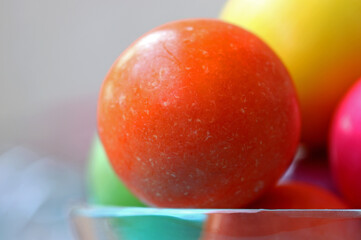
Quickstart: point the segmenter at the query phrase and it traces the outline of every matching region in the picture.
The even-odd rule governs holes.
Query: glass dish
[[[361,240],[361,210],[267,210],[259,209],[255,210],[223,209],[176,209],[116,207],[77,207],[70,213],[75,232],[79,240],[176,240],[180,239],[193,240],[271,240],[289,239],[294,240],[300,239],[355,240]]]

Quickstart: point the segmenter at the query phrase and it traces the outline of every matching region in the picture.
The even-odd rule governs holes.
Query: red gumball
[[[310,212],[298,211],[301,209],[342,209],[347,208],[346,204],[333,194],[323,189],[309,184],[293,182],[277,186],[256,202],[247,208],[254,209],[297,209],[298,212],[286,211],[267,211],[232,213],[215,213],[210,215],[205,224],[202,240],[257,239],[301,240],[306,239],[330,240],[331,239],[358,239],[361,233],[359,227],[359,222],[354,219],[343,218],[334,214],[322,212]]]
[[[340,191],[352,206],[356,208],[361,208],[361,78],[349,91],[342,100],[335,113],[331,128],[329,140],[329,154],[332,172],[335,181]]]
[[[178,21],[166,24],[147,33],[131,45],[115,62],[107,76],[101,89],[98,108],[98,128],[100,137],[114,169],[131,191],[148,204],[161,207],[210,208],[231,208],[243,206],[253,201],[274,185],[290,164],[298,145],[300,132],[300,118],[298,102],[294,87],[286,68],[270,48],[256,36],[238,27],[218,20],[198,19]]]
[[[256,209],[262,208],[265,209],[343,209],[348,208],[346,204],[340,199],[332,193],[319,187],[309,184],[297,182],[292,182],[280,185],[276,187],[260,199],[255,202],[249,206],[249,208]]]

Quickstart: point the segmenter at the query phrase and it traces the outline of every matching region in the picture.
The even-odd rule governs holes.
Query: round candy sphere
[[[329,156],[334,179],[340,191],[353,207],[357,208],[361,208],[361,78],[348,92],[340,103],[334,117],[330,132],[329,147]]]
[[[299,108],[294,86],[284,65],[268,46],[256,36],[236,26],[218,20],[196,19],[168,23],[149,32],[136,41],[120,55],[108,73],[101,89],[98,107],[98,132],[115,171],[129,188],[143,201],[154,206],[196,208],[231,208],[243,206],[257,198],[274,184],[289,166],[298,145],[300,128]]]
[[[88,170],[87,176],[88,190],[89,202],[99,205],[126,206],[144,206],[126,187],[120,180],[111,167],[106,154],[102,145],[102,144],[97,136],[93,143],[90,154]]]
[[[229,0],[221,13],[221,19],[238,25],[253,32],[262,38],[278,54],[288,68],[295,83],[300,100],[302,123],[301,141],[312,147],[326,147],[329,125],[334,110],[339,100],[356,79],[361,75],[361,20],[360,16],[361,8],[361,0],[304,0],[300,1],[280,0],[260,0],[256,1],[250,0]]]

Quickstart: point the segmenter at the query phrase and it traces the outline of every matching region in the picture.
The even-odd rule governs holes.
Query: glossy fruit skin
[[[343,98],[335,113],[330,131],[329,146],[329,155],[332,173],[337,186],[343,195],[354,208],[361,208],[361,79],[359,79]]]
[[[358,222],[342,221],[336,218],[324,216],[321,214],[308,215],[301,212],[300,214],[292,214],[285,212],[258,212],[260,213],[227,214],[214,214],[210,216],[205,224],[202,240],[217,240],[259,238],[264,239],[264,238],[285,240],[292,239],[323,239],[327,240],[334,239],[357,239],[360,233]],[[348,208],[346,204],[336,196],[329,192],[313,185],[297,182],[291,182],[277,186],[256,202],[247,207],[251,209],[343,209]]]
[[[297,1],[281,0],[263,1],[241,0],[229,0],[222,11],[220,18],[228,22],[236,24],[255,33],[265,41],[280,57],[287,67],[295,83],[300,102],[302,121],[301,141],[307,144],[310,148],[326,147],[329,127],[333,112],[342,96],[361,74],[361,20],[360,16],[361,8],[361,0],[307,0]]]
[[[299,140],[300,120],[297,96],[288,72],[277,56],[260,39],[238,27],[217,20],[205,19],[193,19],[168,23],[149,32],[132,44],[116,61],[110,70],[101,89],[98,107],[98,132],[114,169],[128,187],[143,201],[151,205],[165,207],[229,208],[242,206],[254,200],[273,185],[289,165],[295,153]]]
[[[126,187],[117,176],[114,172],[109,162],[106,154],[101,142],[98,137],[95,137],[91,148],[88,167],[87,172],[87,191],[88,199],[89,203],[99,205],[121,206],[125,206],[144,207],[145,205],[136,198]]]

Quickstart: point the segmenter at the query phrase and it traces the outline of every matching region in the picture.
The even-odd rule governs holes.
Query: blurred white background
[[[41,0],[0,0],[0,227],[0,239],[71,239],[70,231],[66,223],[66,208],[74,202],[82,201],[83,182],[82,171],[96,127],[96,104],[98,91],[103,79],[114,60],[129,44],[146,32],[159,25],[170,21],[184,18],[217,17],[225,0],[131,0],[80,1],[68,0],[57,1]]]
[[[96,100],[99,88],[103,79],[114,60],[130,43],[149,30],[159,25],[176,19],[200,17],[217,17],[225,0],[131,0],[80,1],[68,0],[57,1],[37,0],[0,0],[0,146],[2,150],[15,145],[23,144],[30,145],[40,151],[62,154],[69,158],[79,158],[85,156],[79,153],[79,147],[82,151],[89,145],[83,142],[87,141],[95,129],[95,116]]]

